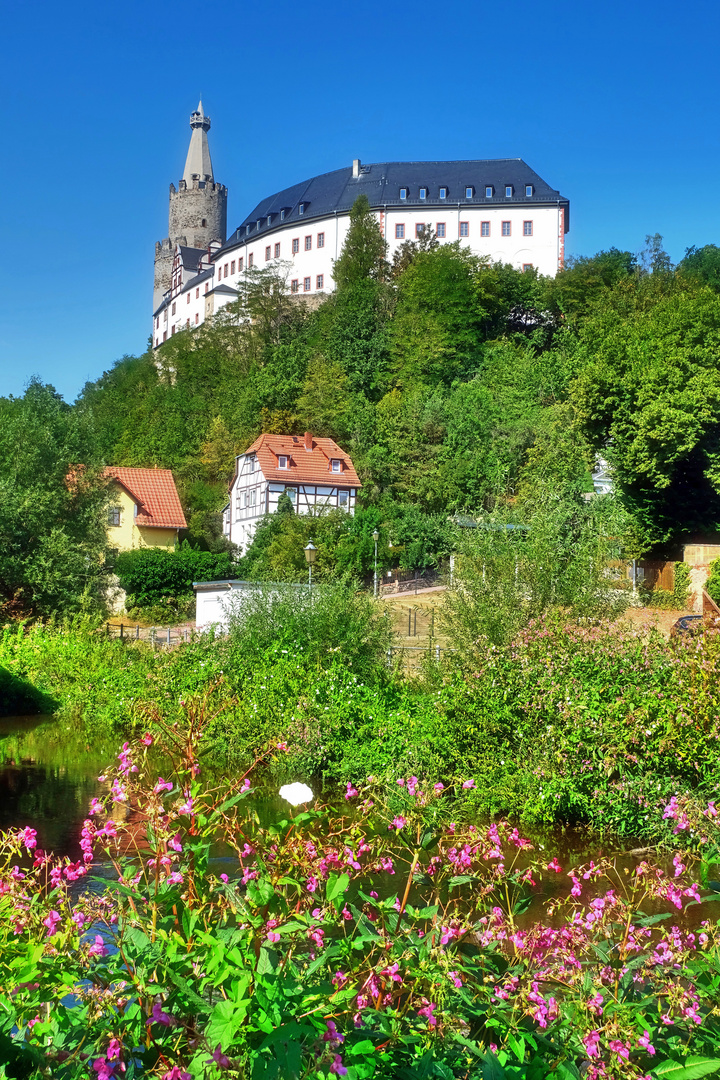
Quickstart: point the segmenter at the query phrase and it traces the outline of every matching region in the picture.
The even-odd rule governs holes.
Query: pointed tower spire
[[[193,181],[213,182],[213,173],[207,135],[211,125],[210,118],[205,116],[201,100],[196,110],[191,114],[190,121],[192,132],[188,153],[182,178],[188,186],[192,186]]]

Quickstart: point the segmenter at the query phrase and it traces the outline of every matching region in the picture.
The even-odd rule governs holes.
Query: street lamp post
[[[311,539],[308,544],[304,549],[305,557],[308,565],[309,581],[309,592],[311,595],[312,583],[312,568],[316,558],[317,550]]]
[[[378,575],[377,562],[378,548],[379,532],[376,528],[372,535],[374,542],[374,574],[373,585],[374,597],[377,598],[378,594]]]

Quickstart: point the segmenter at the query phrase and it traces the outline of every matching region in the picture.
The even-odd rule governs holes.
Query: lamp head
[[[379,539],[379,532],[376,528],[373,532],[372,537],[375,543],[377,543]]]
[[[305,557],[308,564],[310,565],[314,564],[316,557],[317,549],[313,543],[310,540],[308,544],[304,549]]]

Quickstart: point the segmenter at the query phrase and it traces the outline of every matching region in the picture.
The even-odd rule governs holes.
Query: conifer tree
[[[335,261],[333,273],[338,293],[350,286],[366,280],[384,280],[387,272],[386,255],[387,247],[374,213],[371,209],[367,196],[361,195],[356,200],[350,212],[350,225],[339,259]]]

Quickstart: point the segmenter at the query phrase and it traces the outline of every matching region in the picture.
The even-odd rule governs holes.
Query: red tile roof
[[[306,436],[263,434],[246,450],[245,454],[255,453],[262,472],[267,480],[289,483],[308,483],[359,488],[361,484],[350,457],[330,438],[312,436],[309,432]],[[331,459],[341,460],[341,473],[332,473]],[[287,456],[288,468],[278,469],[278,455]],[[306,438],[312,448],[306,450]]]
[[[105,470],[105,475],[118,481],[139,505],[135,521],[137,525],[164,528],[187,528],[186,522],[171,470],[109,466]]]

